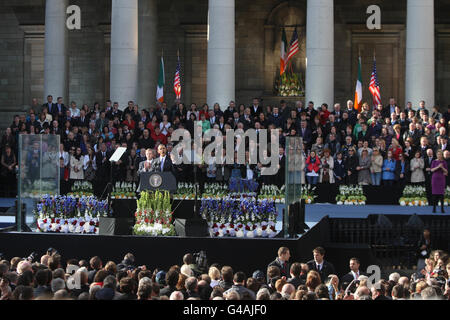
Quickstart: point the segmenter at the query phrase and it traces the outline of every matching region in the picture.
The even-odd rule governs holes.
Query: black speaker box
[[[202,219],[175,219],[175,229],[178,236],[183,237],[210,237],[208,226],[206,220]]]
[[[134,225],[134,218],[105,218],[101,217],[99,221],[99,235],[132,235],[132,229]]]

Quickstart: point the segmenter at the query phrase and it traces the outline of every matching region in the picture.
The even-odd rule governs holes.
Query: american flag
[[[288,55],[286,64],[298,51],[299,53],[299,42],[297,30],[295,29],[291,40]]]
[[[374,59],[373,70],[370,82],[369,89],[373,97],[373,103],[374,107],[377,107],[381,102],[380,88],[377,76],[376,64],[376,60],[374,56]]]
[[[174,83],[174,90],[176,97],[176,99],[180,99],[181,97],[181,86],[180,71],[181,67],[180,66],[180,59],[178,54],[178,61],[175,74]]]

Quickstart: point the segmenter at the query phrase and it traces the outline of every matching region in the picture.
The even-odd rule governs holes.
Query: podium
[[[140,175],[139,192],[144,191],[148,191],[165,190],[171,192],[169,193],[174,193],[177,189],[177,182],[175,177],[172,172],[158,172],[141,172]]]

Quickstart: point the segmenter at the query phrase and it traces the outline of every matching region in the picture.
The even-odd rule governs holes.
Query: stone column
[[[331,107],[334,103],[334,11],[333,0],[307,0],[306,51],[307,60],[306,71],[306,96],[305,105],[310,101],[314,101],[316,108],[323,103],[327,103]]]
[[[117,101],[121,110],[125,109],[129,100],[136,101],[137,97],[138,65],[138,0],[112,0],[111,29],[111,60],[110,83],[110,98],[113,102]]]
[[[435,61],[434,6],[434,0],[407,0],[407,24],[406,57],[406,102],[411,101],[416,110],[421,100],[426,101],[426,107],[429,111],[434,106],[435,100]]]
[[[68,71],[69,67],[68,60],[68,30],[66,26],[66,10],[68,6],[68,0],[46,0],[45,19],[45,37],[44,60],[44,101],[47,101],[46,96],[52,94],[54,103],[60,95],[68,105]]]
[[[157,40],[158,33],[157,30],[158,21],[157,10],[157,0],[139,0],[138,4],[139,8],[139,43],[138,66],[139,64],[138,77],[139,81],[138,88],[138,99],[137,101],[140,106],[140,109],[144,108],[148,109],[149,105],[155,105],[156,99],[156,90],[158,73]]]
[[[273,47],[274,49],[274,39],[275,27],[272,25],[265,25],[264,28],[265,33],[264,48],[264,93],[268,95],[273,95],[274,81],[274,76],[276,73],[276,67],[274,64]]]
[[[226,109],[230,101],[235,99],[235,0],[209,0],[208,25],[208,47],[207,70],[207,102],[211,109],[216,102],[220,104],[222,111]]]

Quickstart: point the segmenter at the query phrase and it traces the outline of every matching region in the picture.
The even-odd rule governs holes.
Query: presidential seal
[[[162,182],[162,176],[160,174],[156,173],[154,174],[152,174],[149,179],[150,186],[153,188],[159,188],[161,186]]]

